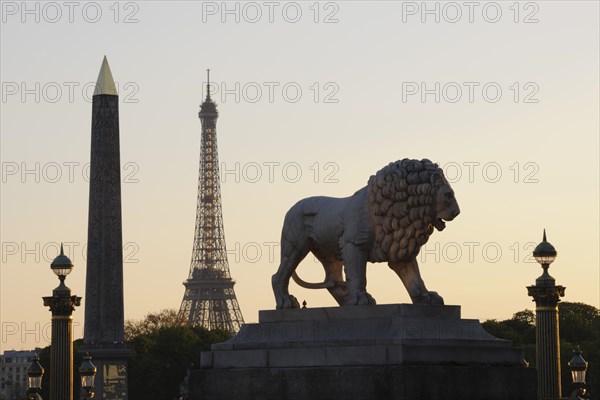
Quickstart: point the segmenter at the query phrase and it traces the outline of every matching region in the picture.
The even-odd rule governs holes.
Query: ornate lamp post
[[[44,373],[44,369],[39,362],[39,359],[37,355],[35,355],[30,366],[29,366],[27,370],[28,382],[28,388],[26,394],[28,400],[41,400],[41,397],[38,393],[41,389],[42,378]]]
[[[533,253],[535,259],[543,267],[543,274],[537,278],[535,286],[528,286],[528,295],[532,297],[536,304],[536,353],[538,377],[538,400],[555,400],[561,398],[561,383],[559,327],[558,322],[558,303],[565,292],[565,287],[555,285],[555,279],[548,272],[548,268],[557,256],[557,250],[546,240],[546,233],[544,229],[543,240],[535,249]]]
[[[49,307],[52,315],[51,359],[50,392],[50,400],[73,400],[73,351],[72,312],[80,303],[82,298],[71,294],[71,290],[64,283],[66,276],[70,273],[74,266],[70,259],[65,254],[61,243],[61,251],[51,264],[52,271],[58,276],[60,283],[58,287],[54,289],[52,296],[43,297],[44,305]]]
[[[81,379],[81,386],[84,391],[84,399],[93,399],[94,395],[93,389],[95,377],[97,369],[95,365],[91,362],[91,358],[88,353],[83,359],[81,366],[79,367],[79,371]]]
[[[571,400],[588,399],[589,397],[586,392],[585,384],[586,382],[586,373],[588,365],[588,362],[583,359],[581,350],[578,348],[572,352],[574,353],[572,359],[568,362],[568,366],[571,371],[572,379],[573,382],[576,387],[569,398]]]

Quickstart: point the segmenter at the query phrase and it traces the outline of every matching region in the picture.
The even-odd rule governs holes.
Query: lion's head
[[[370,178],[368,184],[369,210],[374,226],[376,247],[374,257],[379,261],[406,261],[416,256],[422,245],[426,243],[434,228],[440,231],[445,228],[445,221],[452,221],[460,212],[454,193],[438,165],[426,159],[420,160],[404,159],[387,165]]]

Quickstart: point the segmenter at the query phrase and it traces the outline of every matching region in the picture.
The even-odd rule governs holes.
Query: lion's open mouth
[[[445,227],[446,225],[443,219],[439,218],[435,220],[433,224],[435,228],[439,231],[442,231]]]

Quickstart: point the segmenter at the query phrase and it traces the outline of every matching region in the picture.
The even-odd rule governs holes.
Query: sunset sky
[[[246,322],[257,322],[258,310],[275,307],[269,279],[279,264],[279,238],[285,213],[298,199],[316,195],[346,197],[365,185],[370,175],[392,161],[404,158],[428,158],[442,166],[463,212],[442,231],[433,233],[418,258],[426,286],[444,297],[446,304],[461,305],[463,318],[510,318],[515,311],[534,308],[525,288],[543,271],[530,255],[545,229],[559,255],[549,271],[566,290],[564,301],[583,302],[600,308],[599,238],[599,2],[592,1],[480,2],[471,3],[364,1],[320,2],[218,2],[178,1],[45,3],[1,2],[1,223],[0,318],[2,325],[1,351],[48,345],[50,314],[41,301],[59,282],[49,269],[61,241],[76,267],[65,283],[85,301],[85,244],[87,237],[91,111],[91,97],[103,56],[107,56],[120,96],[125,317],[137,319],[165,308],[179,308],[189,270],[194,232],[201,127],[197,112],[205,96],[206,68],[210,68],[220,115],[217,123],[225,231],[231,274],[237,282],[235,290]],[[368,265],[368,291],[381,303],[411,302],[401,282],[385,263]],[[336,304],[325,290],[308,290],[291,283],[289,291],[311,308]],[[311,255],[297,269],[304,281],[322,281],[323,269]],[[84,304],[74,312],[75,338],[83,336]]]

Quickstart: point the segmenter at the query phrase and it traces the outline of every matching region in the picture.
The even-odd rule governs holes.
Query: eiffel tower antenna
[[[207,69],[207,100],[211,100],[210,93],[210,69]]]
[[[216,128],[218,113],[217,107],[210,97],[210,84],[207,80],[207,97],[201,106],[199,116],[202,125],[201,148],[194,243],[191,264],[188,279],[184,282],[185,292],[179,313],[190,326],[200,326],[210,329],[220,329],[233,333],[238,332],[244,321],[233,287],[235,282],[231,277],[227,257],[223,225]],[[207,79],[209,78],[209,70],[207,70]]]

